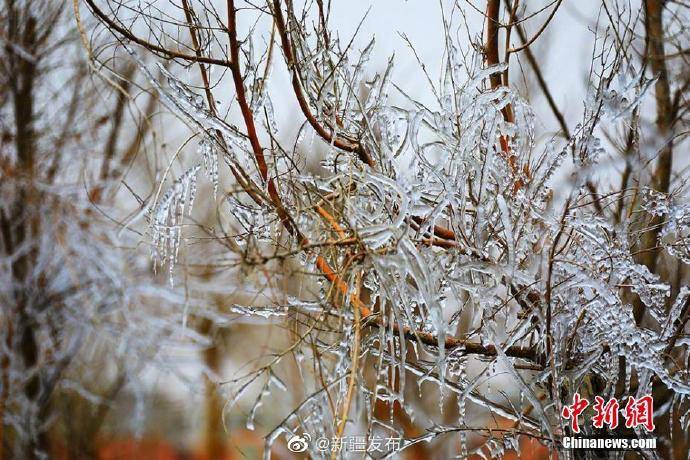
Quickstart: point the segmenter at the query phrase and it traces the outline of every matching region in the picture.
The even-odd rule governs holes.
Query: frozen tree
[[[75,434],[65,436],[71,458],[94,458],[93,444],[117,394],[123,389],[137,395],[140,370],[150,363],[163,360],[156,347],[169,342],[173,336],[195,344],[198,340],[183,330],[179,311],[184,300],[171,290],[158,289],[147,256],[129,249],[141,239],[137,233],[122,227],[120,221],[130,222],[145,211],[126,188],[125,178],[150,139],[152,117],[157,106],[157,98],[139,94],[135,84],[137,67],[110,55],[108,63],[96,73],[85,55],[83,42],[98,46],[99,40],[86,41],[87,22],[75,23],[73,7],[63,1],[3,1],[0,16],[0,76],[0,335],[0,458],[52,458],[49,439],[59,430]],[[89,409],[78,414],[75,407],[84,401]],[[168,296],[165,305],[155,307],[163,294]],[[88,50],[98,55],[103,49]]]
[[[690,223],[685,165],[674,166],[674,151],[687,151],[687,4],[662,0],[602,2],[590,26],[594,41],[580,120],[566,120],[551,93],[564,90],[544,78],[534,46],[547,33],[563,2],[559,0],[537,7],[520,1],[440,2],[443,62],[436,75],[420,61],[419,70],[432,96],[430,103],[399,87],[392,77],[397,55],[379,72],[368,63],[376,44],[373,38],[360,49],[331,26],[331,4],[325,1],[211,2],[103,2],[84,0],[101,25],[94,34],[107,30],[149,80],[165,108],[186,124],[191,134],[178,149],[187,153],[181,173],[162,176],[148,215],[155,265],[168,271],[170,284],[186,282],[175,275],[180,265],[211,267],[216,277],[267,290],[260,300],[242,305],[221,302],[222,317],[282,324],[288,331],[289,346],[267,352],[228,380],[227,416],[252,396],[246,423],[251,430],[272,399],[286,391],[295,396],[290,409],[267,431],[265,457],[282,438],[303,434],[336,442],[347,435],[401,437],[403,441],[378,453],[390,456],[407,449],[430,456],[424,444],[433,442],[449,456],[499,457],[530,437],[555,452],[572,429],[562,415],[576,394],[593,399],[653,394],[659,451],[638,451],[645,457],[687,452],[687,430],[690,417],[687,326],[690,291],[686,288]],[[538,115],[517,84],[518,69],[533,75],[552,113]],[[277,91],[289,91],[300,126],[280,126],[273,102]],[[215,204],[218,222],[213,228],[193,224],[193,206],[202,202]],[[547,142],[538,141],[537,117],[554,115],[562,130]],[[186,244],[200,236],[199,230],[216,245],[209,251]],[[646,437],[647,432],[618,427],[610,435]],[[310,445],[312,457],[347,455],[345,450],[325,453]],[[282,75],[289,85],[273,88],[275,75]],[[202,179],[211,184],[203,194],[196,187]],[[589,435],[600,433],[589,424],[582,429]]]

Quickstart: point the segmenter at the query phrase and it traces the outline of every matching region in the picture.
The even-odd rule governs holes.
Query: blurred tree
[[[149,263],[138,263],[136,253],[122,250],[127,240],[117,236],[118,226],[111,221],[130,209],[132,200],[122,201],[122,181],[150,133],[151,117],[156,109],[156,98],[144,95],[145,105],[140,109],[135,102],[135,66],[110,58],[123,77],[94,79],[70,5],[62,1],[27,1],[5,0],[0,11],[0,76],[0,188],[2,199],[0,206],[0,340],[1,383],[0,388],[0,457],[5,458],[44,458],[49,455],[57,420],[68,425],[64,430],[71,433],[70,458],[93,457],[99,431],[115,397],[134,378],[130,372],[142,364],[138,359],[121,360],[121,355],[135,351],[137,346],[151,347],[151,342],[129,343],[127,335],[136,339],[137,333],[128,322],[138,323],[145,314],[133,315],[127,310],[142,303],[141,286],[155,286]],[[159,332],[152,328],[147,331],[154,344]],[[151,353],[150,349],[137,355],[143,361]]]

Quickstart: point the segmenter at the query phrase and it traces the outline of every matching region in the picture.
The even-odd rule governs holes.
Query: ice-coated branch
[[[161,55],[167,59],[180,59],[191,62],[195,62],[218,65],[225,67],[230,67],[230,61],[199,55],[192,55],[163,47],[145,40],[137,36],[109,16],[98,7],[93,0],[85,0],[88,5],[95,15],[107,25],[112,30],[117,32],[123,37],[153,52]]]

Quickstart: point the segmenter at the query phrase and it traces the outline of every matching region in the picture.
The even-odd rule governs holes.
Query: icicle
[[[255,427],[255,418],[258,410],[263,404],[263,398],[270,394],[269,385],[270,379],[264,383],[261,392],[256,399],[251,409],[246,421],[246,428],[251,431],[254,431]]]
[[[196,193],[196,175],[201,165],[196,165],[185,172],[180,178],[176,180],[154,209],[151,221],[152,238],[155,250],[152,255],[157,267],[168,265],[169,271],[169,280],[171,287],[173,283],[173,270],[178,258],[182,234],[182,223],[183,217],[191,212]]]
[[[216,198],[218,189],[219,174],[218,173],[218,152],[212,140],[207,138],[203,138],[199,145],[199,150],[203,159],[205,169],[213,185],[213,197]]]

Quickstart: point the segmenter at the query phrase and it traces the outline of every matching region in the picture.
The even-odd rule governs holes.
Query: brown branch
[[[121,174],[123,169],[129,165],[140,148],[143,141],[147,133],[151,128],[151,120],[157,107],[158,99],[158,93],[155,92],[150,95],[141,120],[134,136],[124,152],[118,166],[113,172],[112,176],[117,177]]]
[[[499,20],[500,4],[500,0],[488,0],[486,12],[487,24],[486,28],[487,32],[486,41],[484,47],[486,62],[489,67],[499,64],[499,30],[501,26]],[[517,158],[511,151],[508,136],[501,135],[499,138],[501,149],[512,172],[515,175],[519,173]],[[493,91],[501,86],[508,86],[508,81],[502,81],[502,73],[495,72],[489,75],[490,84]],[[514,123],[514,113],[511,104],[506,104],[501,110],[504,120],[509,123]],[[515,194],[524,184],[519,176],[515,181],[512,188]],[[528,178],[530,174],[529,169],[526,163],[523,168],[523,172]]]
[[[101,164],[100,177],[101,181],[107,180],[110,175],[110,164],[116,152],[116,148],[119,140],[123,123],[125,109],[131,97],[129,91],[132,84],[132,80],[136,66],[131,65],[124,71],[123,76],[122,91],[117,92],[117,98],[115,108],[112,112],[111,119],[112,120],[111,129],[106,142],[104,153],[104,157]]]
[[[679,316],[677,320],[677,326],[667,345],[661,355],[669,355],[675,346],[676,343],[683,331],[689,319],[688,312],[690,309],[690,297],[687,298]]]
[[[555,15],[556,12],[559,8],[563,0],[558,0],[558,2],[555,6],[551,13],[542,26],[530,39],[526,41],[520,46],[516,48],[510,47],[506,52],[507,55],[521,51],[527,49],[531,44],[535,42],[538,37],[542,34]]]
[[[194,21],[195,17],[192,7],[189,4],[188,0],[182,0],[183,9],[184,11],[195,53],[198,58],[202,57],[201,47],[198,38]],[[216,110],[214,98],[210,88],[210,80],[208,76],[208,73],[202,62],[199,62],[199,68],[206,96],[209,106],[210,113],[215,116]]]
[[[330,213],[327,212],[324,208],[320,206],[316,206],[317,213],[327,220],[341,239],[345,239],[347,236],[345,232]]]
[[[485,46],[484,48],[487,65],[492,66],[499,64],[499,43],[498,38],[500,26],[499,20],[500,4],[500,0],[488,0],[486,12],[487,22],[487,33]],[[492,90],[508,84],[508,82],[502,82],[501,74],[497,72],[491,74],[489,78]],[[514,122],[514,117],[512,111],[512,107],[509,103],[502,110],[505,121],[510,122]],[[503,150],[507,153],[508,149],[506,140],[502,138],[501,142]],[[510,167],[516,167],[512,163]]]
[[[136,36],[129,30],[122,26],[112,19],[105,13],[96,6],[93,0],[85,0],[94,14],[111,29],[116,31],[125,38],[149,50],[163,55],[162,57],[168,59],[181,59],[192,62],[199,62],[218,65],[225,67],[230,67],[231,62],[224,60],[211,58],[211,57],[191,55],[177,51],[172,50],[156,45]]]
[[[655,94],[657,109],[657,117],[656,124],[662,136],[667,137],[670,133],[673,121],[673,115],[667,67],[664,57],[664,28],[662,15],[665,1],[657,0],[646,0],[645,5],[645,25],[647,38],[649,42],[648,53],[652,69],[658,78],[655,85]],[[669,191],[672,168],[672,139],[668,139],[666,147],[661,152],[653,178],[654,185],[657,190],[663,192]]]
[[[558,122],[566,138],[570,138],[570,133],[566,123],[565,119],[557,105],[550,90],[539,65],[530,47],[523,48],[523,50],[528,62],[534,73],[537,79],[537,82],[547,100],[547,102],[554,116]],[[524,30],[520,24],[516,24],[516,28],[521,42],[525,43],[527,40]]]
[[[265,182],[268,177],[268,168],[259,141],[252,113],[246,98],[244,83],[240,67],[239,49],[240,49],[237,36],[236,17],[236,12],[234,4],[234,0],[228,0],[227,4],[228,12],[228,33],[230,45],[231,61],[230,69],[231,71],[237,96],[237,100],[247,129],[247,134],[262,178]]]
[[[517,11],[521,0],[515,0],[514,4],[511,7],[510,0],[505,0],[506,8],[509,12],[509,18],[508,23],[505,28],[506,28],[505,37],[505,48],[507,51],[510,47],[510,44],[512,29],[514,25],[518,24],[517,19]],[[507,64],[502,76],[504,82],[508,85],[509,79],[509,71],[510,55],[506,50],[506,57],[505,59]]]
[[[361,323],[360,312],[356,307],[354,310],[354,333],[352,339],[350,373],[348,385],[345,398],[342,404],[342,411],[340,417],[340,421],[337,425],[336,439],[341,439],[343,435],[346,423],[349,415],[353,394],[354,387],[357,380],[360,353],[359,349],[360,345]],[[356,278],[356,288],[357,296],[359,296],[361,291],[361,272],[358,272]],[[332,452],[331,459],[336,460],[339,451],[335,448]]]
[[[456,236],[453,231],[444,227],[437,225],[435,225],[433,230],[435,235],[440,238],[451,240],[455,240]],[[411,218],[416,224],[421,225],[426,221],[422,218],[417,216],[412,216]]]
[[[490,66],[499,64],[498,36],[500,23],[499,22],[500,0],[488,0],[487,3],[486,15],[487,21],[487,34],[485,46],[485,55],[487,63]],[[492,90],[502,86],[501,76],[497,73],[494,73],[489,76]]]
[[[273,13],[281,40],[281,44],[288,68],[292,75],[291,81],[293,90],[303,114],[309,123],[316,132],[323,140],[339,149],[349,152],[357,154],[362,161],[372,167],[375,166],[375,162],[368,152],[364,148],[361,143],[357,143],[344,139],[321,125],[312,112],[310,105],[304,92],[301,83],[297,65],[290,40],[285,19],[284,19],[280,3],[280,0],[273,0]]]
[[[328,280],[340,291],[343,296],[347,296],[352,304],[359,309],[363,320],[367,326],[389,328],[397,334],[401,332],[406,339],[412,341],[417,341],[429,346],[438,347],[440,343],[439,338],[431,333],[412,329],[408,327],[403,327],[402,332],[397,322],[387,326],[381,317],[376,315],[355,295],[348,295],[348,286],[333,270],[328,263],[321,255],[316,258],[316,265]],[[445,349],[449,350],[462,347],[466,353],[488,356],[497,356],[497,351],[494,345],[484,345],[451,336],[447,336],[444,341]],[[506,355],[533,361],[538,361],[538,356],[534,349],[515,346],[511,346],[505,350]]]
[[[656,168],[653,173],[652,180],[652,186],[659,192],[668,193],[670,185],[670,179],[672,171],[672,160],[673,152],[671,132],[673,121],[671,98],[667,67],[664,57],[664,35],[663,14],[664,2],[660,0],[647,0],[644,2],[645,16],[646,58],[651,65],[652,70],[657,76],[655,87],[655,92],[657,115],[656,125],[662,138],[666,139],[666,143],[659,156]],[[650,225],[651,229],[642,235],[639,261],[645,265],[653,273],[657,273],[657,263],[659,252],[657,241],[662,225],[661,217],[654,217]],[[644,317],[645,305],[639,300],[634,303],[633,314],[638,325]]]
[[[253,185],[245,171],[239,166],[229,163],[229,167],[233,175],[243,189],[257,204],[262,205],[262,198]],[[201,55],[201,49],[194,23],[195,14],[188,0],[183,0],[182,3],[190,34],[195,53],[199,58]],[[206,68],[203,62],[198,62],[198,64],[210,113],[212,116],[216,116],[217,112],[214,98],[210,86],[210,79]],[[216,130],[216,137],[217,141],[223,150],[227,152],[228,148],[224,137],[220,131]]]

